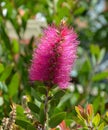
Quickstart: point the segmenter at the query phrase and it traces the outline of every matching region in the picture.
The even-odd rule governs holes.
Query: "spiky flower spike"
[[[73,28],[68,28],[66,24],[62,23],[59,27],[55,27],[54,25],[50,26],[46,29],[45,28],[43,36],[40,40],[40,44],[38,44],[38,46],[34,51],[33,58],[30,70],[29,71],[30,80],[33,81],[41,81],[45,83],[49,86],[51,86],[55,84],[59,86],[59,87],[63,89],[67,87],[68,87],[70,78],[70,72],[72,68],[76,58],[76,52],[79,42],[77,39],[77,35],[74,31]]]

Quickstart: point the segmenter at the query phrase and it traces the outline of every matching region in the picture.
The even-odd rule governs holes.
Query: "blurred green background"
[[[0,0],[0,121],[4,116],[8,116],[10,109],[10,105],[12,102],[20,104],[22,95],[29,95],[32,101],[34,95],[32,87],[36,85],[35,89],[37,94],[41,97],[43,93],[39,83],[34,85],[31,84],[28,77],[28,71],[31,61],[33,49],[35,48],[38,43],[39,39],[42,34],[42,30],[49,24],[54,23],[58,25],[62,19],[66,20],[68,25],[74,27],[75,31],[77,32],[80,43],[78,50],[78,58],[74,67],[71,73],[72,80],[71,85],[66,92],[62,91],[56,95],[54,100],[52,100],[52,107],[57,106],[61,109],[70,112],[74,106],[79,104],[84,105],[88,103],[92,103],[94,107],[95,112],[103,114],[108,110],[108,48],[108,0]]]

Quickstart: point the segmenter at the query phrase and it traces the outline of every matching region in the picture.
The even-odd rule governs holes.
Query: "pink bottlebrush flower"
[[[65,24],[61,24],[60,27],[50,26],[46,29],[45,28],[43,36],[40,40],[40,43],[34,51],[33,58],[30,70],[29,71],[30,80],[33,81],[37,81],[35,80],[41,81],[45,83],[50,87],[55,84],[64,89],[64,88],[68,87],[70,79],[70,72],[76,59],[76,52],[79,42],[77,39],[77,35],[74,31],[73,28],[68,28]]]

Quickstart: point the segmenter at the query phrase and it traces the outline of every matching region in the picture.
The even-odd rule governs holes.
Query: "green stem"
[[[44,130],[48,130],[48,98],[49,92],[49,88],[47,86],[46,93],[45,103],[44,110],[45,117],[44,126]]]

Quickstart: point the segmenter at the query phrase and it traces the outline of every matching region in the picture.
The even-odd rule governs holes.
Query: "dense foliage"
[[[2,0],[0,2],[0,123],[3,127],[5,121],[5,126],[10,128],[2,128],[5,130],[9,129],[20,130],[41,129],[45,123],[48,124],[47,129],[54,128],[58,125],[66,127],[65,129],[70,129],[74,130],[78,129],[93,130],[107,130],[108,120],[108,86],[107,88],[108,80],[108,58],[107,54],[108,50],[108,43],[107,45],[108,37],[108,0],[65,0]],[[45,116],[44,110],[45,100],[47,89],[45,85],[40,82],[36,82],[33,84],[29,81],[28,74],[28,70],[30,66],[32,57],[33,50],[36,46],[42,33],[43,28],[50,24],[54,23],[58,25],[62,19],[66,20],[68,25],[74,27],[77,33],[80,42],[80,46],[78,48],[78,57],[75,65],[71,73],[71,85],[65,90],[60,89],[55,86],[48,94],[48,112]],[[36,29],[35,34],[31,35],[31,28]],[[30,20],[34,20],[34,22],[30,22]],[[36,28],[34,24],[34,23],[36,21]],[[48,118],[46,123],[46,117]],[[62,121],[62,125],[60,124]]]

